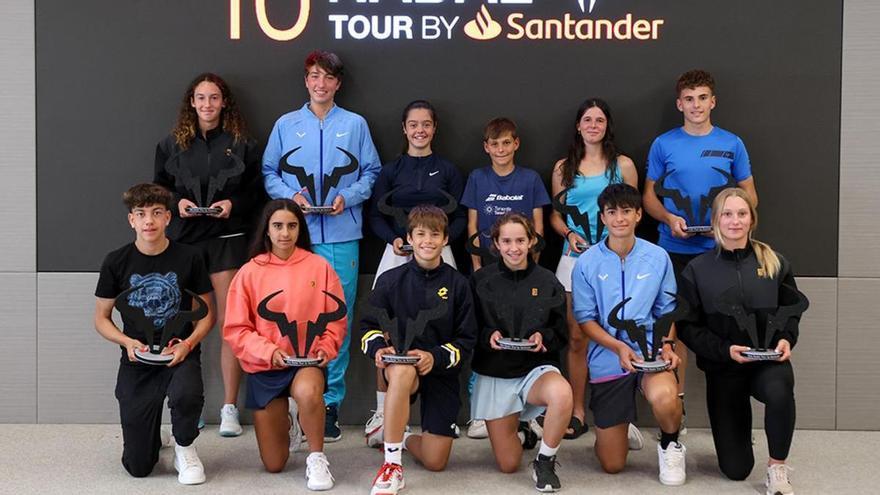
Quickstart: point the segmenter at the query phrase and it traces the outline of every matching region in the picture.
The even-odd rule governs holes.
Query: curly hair
[[[595,107],[602,111],[607,121],[605,134],[601,142],[603,157],[608,163],[606,167],[606,174],[612,181],[616,180],[619,172],[616,163],[616,158],[621,154],[614,141],[614,124],[609,105],[603,100],[599,98],[589,98],[582,103],[578,109],[575,121],[576,127],[585,113],[591,108]],[[575,128],[574,133],[567,156],[561,167],[563,187],[571,187],[577,174],[580,163],[587,153],[584,139],[579,130]]]
[[[201,82],[209,82],[214,84],[220,89],[225,105],[221,112],[221,125],[223,130],[233,136],[234,142],[238,143],[247,139],[248,135],[247,127],[243,117],[240,112],[235,98],[228,85],[221,77],[212,73],[201,73],[189,85],[184,95],[172,133],[178,146],[183,150],[188,149],[197,132],[198,122],[198,116],[192,105],[195,89]]]
[[[165,207],[166,209],[171,210],[173,205],[172,196],[170,192],[165,188],[159,185],[151,183],[142,183],[133,186],[123,193],[122,198],[125,205],[130,212],[137,208],[141,208],[154,205],[160,205]]]
[[[710,89],[711,94],[715,94],[715,82],[713,77],[709,72],[697,69],[684,72],[677,81],[675,89],[677,98],[681,93],[683,89],[694,89],[698,87],[704,86]]]

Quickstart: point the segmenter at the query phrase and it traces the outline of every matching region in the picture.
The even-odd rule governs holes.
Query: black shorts
[[[212,274],[240,268],[247,260],[247,236],[243,234],[231,237],[223,237],[208,239],[191,244],[203,250],[209,273]]]
[[[598,383],[591,383],[589,388],[591,392],[589,406],[594,415],[595,426],[603,429],[626,423],[635,423],[637,418],[636,403],[636,393],[640,384],[641,373],[631,373],[627,375],[611,381]]]
[[[410,396],[410,404],[414,403],[417,399],[421,398],[420,417],[422,431],[431,433],[436,435],[457,438],[459,430],[456,423],[461,404],[459,392],[460,386],[458,375],[437,377],[430,375],[426,376],[419,376],[419,389]],[[383,369],[383,378],[388,381]]]
[[[290,387],[297,372],[303,368],[294,367],[278,370],[271,370],[255,373],[247,373],[247,386],[245,406],[248,409],[263,409],[273,400],[279,398],[285,398],[290,396]],[[326,392],[327,380],[327,368],[321,368],[324,376],[324,389]]]

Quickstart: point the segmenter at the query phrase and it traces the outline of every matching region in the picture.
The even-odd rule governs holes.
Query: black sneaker
[[[337,406],[331,405],[326,407],[325,421],[324,438],[324,442],[334,442],[339,441],[342,437],[342,433],[338,423],[338,413]]]
[[[549,457],[539,454],[535,460],[531,463],[532,469],[532,477],[536,484],[536,489],[540,492],[555,492],[560,490],[561,484],[555,470],[556,463],[556,455]]]
[[[536,433],[531,429],[528,422],[524,422],[520,421],[517,433],[522,443],[523,449],[529,450],[534,449],[538,442],[538,437]]]

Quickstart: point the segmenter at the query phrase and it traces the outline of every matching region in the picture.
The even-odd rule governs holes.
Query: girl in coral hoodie
[[[291,438],[298,445],[302,430],[307,437],[310,451],[306,464],[307,487],[313,490],[331,489],[334,481],[323,449],[324,407],[323,394],[326,384],[326,366],[337,354],[346,332],[345,304],[339,278],[330,265],[321,257],[312,253],[309,234],[303,213],[292,200],[280,199],[269,202],[264,209],[250,254],[251,258],[236,275],[229,290],[223,334],[247,375],[246,407],[254,410],[254,426],[261,458],[266,470],[279,473],[288,461]],[[319,359],[317,366],[293,367],[284,362],[290,357],[309,357]]]

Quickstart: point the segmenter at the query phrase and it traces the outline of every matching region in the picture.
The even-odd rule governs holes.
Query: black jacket
[[[564,289],[552,272],[536,264],[530,259],[525,270],[512,271],[500,260],[479,270],[471,276],[471,285],[477,294],[475,298],[479,325],[479,334],[471,369],[483,375],[501,378],[513,378],[525,376],[534,368],[543,365],[561,366],[561,352],[567,346],[568,332],[566,324]],[[505,304],[509,307],[516,322],[513,326],[520,325],[524,319],[531,328],[520,328],[525,333],[520,337],[527,338],[536,331],[541,333],[546,352],[495,350],[490,347],[489,338],[498,329],[504,337],[512,337],[501,320]],[[541,303],[537,303],[537,298],[542,299]]]
[[[733,317],[719,313],[715,306],[716,297],[733,286],[738,287],[746,308],[756,314],[758,337],[763,342],[767,313],[774,313],[780,305],[781,286],[785,284],[797,288],[789,262],[780,255],[781,271],[773,278],[758,277],[758,262],[751,246],[734,251],[709,251],[693,259],[684,269],[679,293],[688,302],[691,311],[687,317],[676,324],[679,338],[696,354],[698,367],[705,371],[721,370],[739,365],[729,356],[729,346],[734,345],[753,346],[746,333],[740,329]],[[784,329],[773,337],[770,345],[774,346],[783,338],[789,341],[793,349],[797,341],[799,317],[790,319]],[[783,306],[794,301],[782,301]]]
[[[387,341],[383,332],[390,330],[380,328],[378,320],[369,306],[386,311],[390,319],[397,318],[400,331],[404,333],[408,320],[415,320],[419,312],[435,308],[438,304],[445,303],[447,307],[446,315],[428,322],[422,334],[414,339],[410,348],[431,352],[434,358],[434,366],[429,375],[447,375],[460,373],[462,363],[467,362],[473,349],[476,335],[476,323],[472,297],[466,278],[446,263],[433,270],[424,270],[413,260],[408,263],[385,272],[379,278],[366,306],[362,310],[364,314],[361,324],[361,350],[373,360],[377,351],[392,344],[395,336],[391,335]]]
[[[404,153],[395,160],[384,165],[374,185],[370,202],[369,219],[371,228],[375,234],[389,244],[399,237],[406,240],[406,228],[398,225],[395,220],[379,211],[377,203],[387,192],[397,189],[390,199],[391,206],[403,208],[409,210],[416,205],[427,204],[442,206],[446,204],[447,199],[438,192],[442,189],[460,202],[465,183],[462,173],[451,163],[434,154],[424,157],[414,157]],[[460,203],[455,212],[449,215],[449,238],[451,242],[460,237],[465,230],[467,221],[467,209]]]
[[[253,140],[235,143],[233,137],[218,127],[207,132],[207,139],[198,131],[186,152],[181,150],[171,134],[157,144],[154,168],[154,182],[170,190],[173,195],[172,221],[168,229],[168,237],[181,242],[191,243],[230,234],[249,233],[255,217],[265,201],[260,164],[261,153]],[[232,203],[232,210],[229,219],[219,219],[208,216],[203,216],[180,219],[177,203],[183,198],[191,200],[198,206],[209,207],[213,202],[229,199]],[[243,164],[244,170],[235,170]]]

